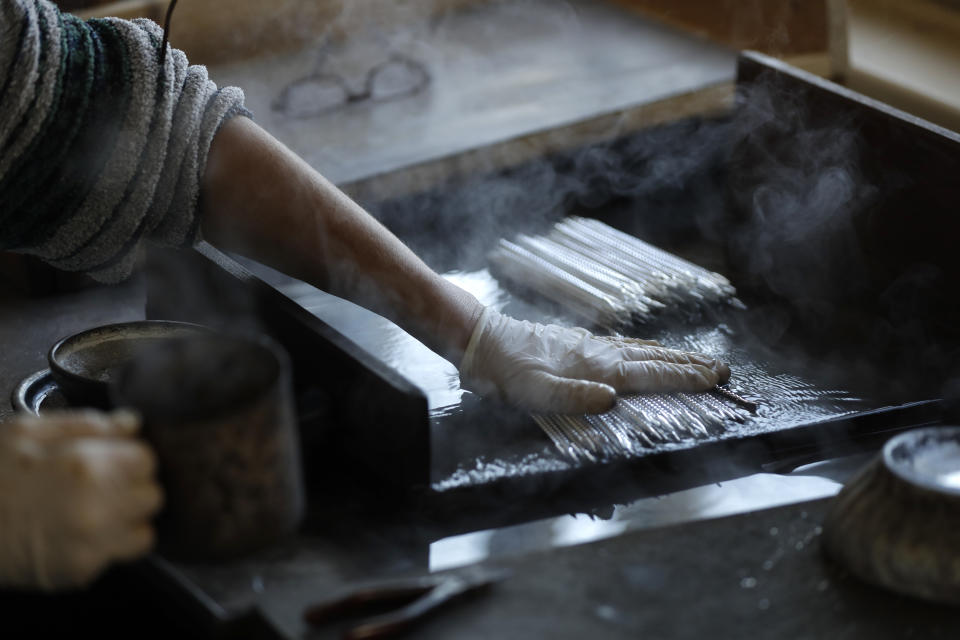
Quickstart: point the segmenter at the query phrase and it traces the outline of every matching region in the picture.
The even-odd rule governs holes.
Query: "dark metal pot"
[[[167,500],[157,522],[160,551],[181,560],[210,562],[236,558],[276,542],[296,530],[305,508],[297,426],[287,356],[273,341],[261,336],[250,338],[209,333],[168,340],[141,354],[120,371],[113,404],[137,410],[143,418],[143,434],[158,455],[160,480]]]
[[[144,351],[154,347],[162,341],[211,332],[201,325],[181,322],[145,320],[95,327],[59,340],[48,352],[48,361],[51,373],[59,388],[71,405],[107,409],[112,408],[111,385],[117,378],[122,368]]]

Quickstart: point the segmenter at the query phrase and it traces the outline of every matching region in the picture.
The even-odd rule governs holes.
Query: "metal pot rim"
[[[916,429],[899,434],[890,439],[884,446],[882,453],[882,460],[886,469],[899,479],[915,487],[953,498],[960,498],[960,484],[946,483],[942,474],[933,473],[930,469],[919,468],[914,464],[918,455],[946,442],[954,443],[960,453],[960,426],[936,426]],[[956,471],[960,475],[960,466]]]
[[[115,340],[133,341],[151,338],[159,338],[210,331],[208,327],[202,325],[184,322],[161,320],[141,320],[97,326],[75,333],[59,340],[48,350],[47,359],[50,370],[54,377],[64,380],[75,387],[88,389],[91,395],[97,393],[104,395],[108,393],[109,385],[103,381],[72,368],[65,359],[69,355],[77,353],[86,347]],[[105,338],[97,340],[98,335]]]

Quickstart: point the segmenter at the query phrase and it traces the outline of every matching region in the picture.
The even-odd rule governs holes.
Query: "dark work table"
[[[513,575],[487,593],[436,616],[411,635],[418,638],[662,638],[699,640],[704,638],[845,639],[957,638],[960,631],[960,609],[924,603],[861,584],[823,558],[820,549],[820,526],[829,500],[823,499],[741,515],[631,533],[603,541],[504,560],[495,564],[512,569]],[[292,593],[267,604],[266,611],[281,614],[284,607],[297,609],[303,604]],[[337,638],[335,627],[322,633],[305,634],[303,629],[286,629],[293,637]]]
[[[730,516],[628,531],[620,536],[552,550],[542,541],[516,553],[496,553],[491,542],[485,563],[512,569],[513,575],[486,593],[450,607],[412,632],[411,637],[438,638],[624,637],[685,638],[757,636],[763,638],[956,638],[960,632],[960,610],[916,601],[863,585],[823,559],[819,548],[820,526],[829,498]],[[178,629],[172,610],[129,567],[111,571],[89,590],[71,595],[45,596],[4,593],[0,604],[8,629],[36,637],[88,629],[104,637],[190,637],[191,630]],[[7,396],[17,380],[44,366],[46,349],[59,337],[89,326],[143,317],[143,294],[137,280],[119,287],[102,287],[30,297],[7,291],[0,306],[1,392]],[[308,582],[326,585],[332,592],[352,582],[429,572],[428,547],[392,533],[380,521],[337,522],[337,534],[318,541],[316,552],[330,570]],[[270,580],[258,604],[259,616],[238,627],[240,637],[337,638],[339,626],[310,631],[300,621],[300,610],[326,594],[298,588],[295,567],[289,567],[286,581]],[[0,416],[11,413],[4,401]],[[343,536],[352,529],[363,534]]]
[[[145,291],[137,277],[120,286],[106,287],[73,282],[69,286],[51,285],[48,290],[27,295],[23,288],[34,283],[14,282],[0,274],[0,380],[0,421],[12,413],[10,394],[18,382],[31,373],[47,367],[46,353],[57,340],[90,327],[117,322],[144,319]],[[44,269],[32,266],[35,272]]]

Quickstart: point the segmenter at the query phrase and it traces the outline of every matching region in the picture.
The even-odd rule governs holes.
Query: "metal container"
[[[910,431],[894,437],[884,447],[882,454],[849,482],[832,504],[824,525],[824,548],[828,555],[863,580],[888,589],[929,600],[960,605],[960,427],[933,427]]]
[[[109,409],[112,403],[110,389],[122,368],[143,351],[153,348],[162,341],[200,334],[210,330],[198,324],[160,320],[143,320],[95,327],[64,338],[55,343],[49,351],[47,357],[51,374],[59,389],[72,406],[84,406]]]
[[[134,359],[120,374],[115,393],[116,405],[133,408],[143,416],[143,434],[158,454],[160,479],[166,494],[166,504],[157,522],[160,552],[173,558],[195,561],[218,561],[238,557],[278,541],[295,531],[303,515],[304,495],[296,421],[286,354],[266,337],[249,338],[210,333],[167,341]]]

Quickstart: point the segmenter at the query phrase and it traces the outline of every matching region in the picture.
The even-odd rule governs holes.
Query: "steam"
[[[192,251],[172,250],[154,248],[148,254],[145,270],[145,279],[147,287],[147,318],[191,322],[236,335],[255,336],[264,331],[262,326],[253,292],[239,279],[221,272],[200,255]],[[204,251],[212,250],[209,246]]]
[[[839,113],[835,119],[815,121],[801,97],[770,80],[743,89],[735,123],[733,145],[741,151],[734,159],[732,181],[733,201],[743,219],[741,229],[734,241],[733,252],[741,259],[749,277],[783,298],[810,303],[805,310],[821,318],[834,312],[833,303],[847,296],[861,296],[869,285],[869,276],[854,220],[874,199],[878,189],[863,179],[860,164],[862,142],[853,126]]]

